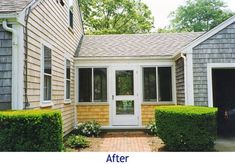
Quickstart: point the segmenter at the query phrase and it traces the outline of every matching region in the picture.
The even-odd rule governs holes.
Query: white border
[[[207,79],[208,95],[208,105],[209,107],[213,107],[213,85],[212,81],[213,83],[212,76],[212,69],[221,69],[226,68],[224,69],[229,68],[235,68],[235,63],[208,63],[207,66]]]

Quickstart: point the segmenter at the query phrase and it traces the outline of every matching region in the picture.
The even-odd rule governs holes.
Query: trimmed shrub
[[[155,115],[158,132],[158,136],[162,139],[165,144],[167,149],[171,151],[212,151],[214,148],[214,142],[216,138],[217,131],[216,124],[216,117],[217,109],[215,108],[202,107],[190,106],[163,106],[159,107],[156,107]]]
[[[77,135],[72,135],[70,136],[69,136],[65,143],[65,144],[71,148],[84,148],[88,147],[90,143],[87,139],[86,137],[80,135],[76,136]]]
[[[56,152],[61,151],[63,146],[62,129],[62,122],[61,115],[60,111],[56,110],[25,110],[23,111],[8,111],[0,112],[0,151],[21,152],[23,151],[28,152]]]
[[[80,135],[86,136],[88,137],[93,136],[97,137],[100,134],[101,130],[100,131],[101,126],[98,122],[94,121],[89,121],[82,123],[78,123],[77,127],[75,127],[74,132],[75,134]]]

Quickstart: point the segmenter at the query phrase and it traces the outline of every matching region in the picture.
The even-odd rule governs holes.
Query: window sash
[[[42,87],[42,101],[51,101],[52,99],[52,52],[51,48],[47,47],[48,46],[43,45],[43,49],[42,62],[43,68],[42,72],[43,77],[42,77],[43,79],[41,87]]]
[[[44,82],[43,87],[43,100],[46,101],[51,101],[52,99],[52,76],[48,74],[44,74],[44,75],[43,79],[44,78],[43,84]]]
[[[152,102],[153,101],[157,101],[157,80],[156,67],[147,67],[143,68],[143,99],[144,101],[148,101]],[[153,71],[151,75],[151,72],[147,72],[148,68],[150,71]],[[151,80],[152,78],[154,82],[150,82]],[[155,93],[152,92],[156,91],[155,92]],[[145,82],[148,81],[147,83]],[[153,69],[151,70],[149,69]],[[154,72],[153,70],[154,69]],[[151,95],[148,95],[149,94]]]
[[[74,18],[73,9],[73,5],[74,1],[72,0],[68,0],[68,9],[69,7],[68,12],[68,18],[69,28],[70,26],[73,30],[74,22]]]
[[[71,64],[70,60],[66,59],[65,62],[65,100],[70,100],[71,98]]]
[[[143,81],[142,79],[143,83],[142,85],[143,91],[143,99],[142,97],[143,102],[157,102],[155,103],[164,102],[173,102],[173,82],[172,84],[173,77],[172,70],[172,66],[146,66],[148,67],[143,67],[142,70],[142,75]],[[145,88],[144,84],[145,86],[144,78],[145,74],[144,76],[144,69],[146,69],[147,68],[155,68],[156,70],[156,81],[155,79],[156,87],[155,91],[156,93],[156,99],[151,100],[151,99],[149,100],[145,99]],[[171,83],[170,90],[171,94],[170,92],[170,99],[166,101],[162,100],[161,101],[160,91],[161,87],[159,81],[160,80],[159,77],[159,67],[160,69],[163,68],[169,68],[171,73],[170,76]]]
[[[107,75],[107,68],[104,67],[100,68],[94,68],[88,67],[90,68],[78,68],[78,98],[78,102],[107,102],[107,94],[108,96],[107,90],[108,92],[107,85],[107,80],[108,82]],[[82,70],[83,69],[90,69],[89,75],[87,74],[86,76],[90,76],[90,78],[88,77],[90,81],[86,83],[90,84],[89,85],[88,87],[91,89],[88,89],[90,95],[86,96],[89,97],[89,101],[84,101],[80,98],[82,97],[84,97],[80,95],[85,93],[83,92],[81,92],[81,76],[80,70]],[[104,87],[104,91],[100,91],[104,93],[103,94],[101,93],[100,92],[101,96],[100,98],[97,98],[97,94],[99,94],[100,93],[96,92],[97,90],[97,84],[95,82],[96,71],[99,69],[105,69],[105,77],[103,82],[104,82],[103,86],[98,86],[101,87],[103,89]]]

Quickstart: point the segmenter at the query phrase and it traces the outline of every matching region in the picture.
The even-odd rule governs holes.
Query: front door
[[[123,67],[121,68],[117,67],[113,67],[112,72],[113,77],[112,88],[112,122],[114,126],[136,126],[140,124],[138,124],[138,120],[139,110],[138,112],[139,107],[137,99],[138,99],[137,86],[137,71],[136,67]]]

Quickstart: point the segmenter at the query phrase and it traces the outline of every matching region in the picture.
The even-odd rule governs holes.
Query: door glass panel
[[[116,115],[134,115],[134,101],[130,100],[126,100],[128,101],[116,101]]]
[[[116,71],[116,95],[134,95],[134,86],[133,75],[133,71]]]

